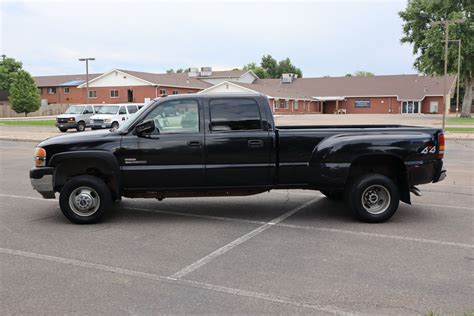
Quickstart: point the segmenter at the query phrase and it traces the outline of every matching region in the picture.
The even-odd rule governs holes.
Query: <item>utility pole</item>
[[[90,61],[94,61],[95,59],[96,58],[92,58],[88,57],[90,58],[79,58],[79,61],[85,61],[86,65],[86,94],[87,92],[86,99],[86,104],[89,104],[89,80],[88,63]]]
[[[448,53],[449,31],[449,24],[461,24],[465,22],[465,19],[456,19],[454,20],[447,20],[435,21],[431,22],[431,26],[438,25],[444,25],[445,30],[445,34],[444,63],[444,89],[443,93],[444,99],[444,104],[442,122],[442,126],[443,130],[445,129],[446,117],[446,112],[448,108],[449,98],[447,91],[447,79],[448,57]]]

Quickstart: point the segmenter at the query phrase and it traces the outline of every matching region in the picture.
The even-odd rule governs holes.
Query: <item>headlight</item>
[[[111,119],[104,119],[105,124],[106,123],[110,123],[111,121]]]
[[[75,122],[75,118],[73,117],[71,118],[69,118],[68,121],[70,123],[74,123]]]
[[[35,151],[35,159],[34,157],[36,167],[44,167],[46,164],[46,152],[44,148],[38,147],[37,147]]]

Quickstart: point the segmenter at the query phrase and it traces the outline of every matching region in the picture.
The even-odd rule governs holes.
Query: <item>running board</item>
[[[417,196],[422,196],[422,193],[421,192],[417,187],[413,186],[409,188],[410,192]]]

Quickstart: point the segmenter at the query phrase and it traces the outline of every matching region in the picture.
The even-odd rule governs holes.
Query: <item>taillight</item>
[[[443,133],[440,133],[438,136],[438,158],[442,159],[443,157],[444,159],[445,145],[445,137]]]
[[[44,148],[37,147],[35,151],[35,166],[38,167],[42,167],[46,165],[46,152]]]

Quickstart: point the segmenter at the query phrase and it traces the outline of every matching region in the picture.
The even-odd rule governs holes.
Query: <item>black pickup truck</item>
[[[117,129],[72,134],[53,137],[38,144],[35,153],[35,166],[30,172],[31,184],[45,198],[55,198],[55,193],[60,192],[59,203],[63,214],[73,223],[90,223],[98,221],[111,206],[111,201],[123,198],[153,198],[246,195],[257,194],[273,189],[302,189],[319,190],[331,200],[344,199],[356,218],[368,222],[384,222],[396,212],[400,200],[410,205],[410,193],[420,194],[415,185],[441,181],[447,174],[443,169],[444,137],[442,129],[393,125],[342,126],[276,126],[267,97],[254,94],[191,94],[163,97],[144,107]]]

